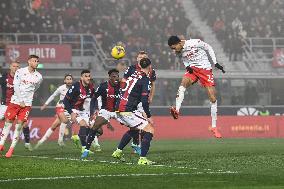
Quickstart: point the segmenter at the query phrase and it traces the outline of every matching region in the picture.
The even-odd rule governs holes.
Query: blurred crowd
[[[284,0],[194,0],[196,5],[200,10],[202,18],[207,21],[208,25],[210,25],[216,33],[217,37],[222,43],[226,52],[232,61],[240,60],[242,57],[242,51],[243,39],[247,37],[284,37],[284,27],[283,23],[284,15]]]
[[[150,55],[156,67],[162,69],[170,69],[172,66],[173,57],[168,56],[169,50],[167,46],[167,39],[169,35],[176,34],[186,34],[186,30],[191,22],[186,18],[184,8],[179,0],[107,0],[21,0],[5,0],[0,2],[0,32],[8,33],[12,32],[31,33],[29,32],[42,33],[62,33],[66,34],[81,33],[89,33],[94,34],[104,50],[110,52],[111,47],[119,42],[123,42],[128,53],[128,58],[134,60],[135,52],[142,50],[146,50]]]

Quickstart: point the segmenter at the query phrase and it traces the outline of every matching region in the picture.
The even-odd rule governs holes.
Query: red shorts
[[[186,72],[184,75],[185,77],[190,78],[193,82],[197,82],[199,79],[200,84],[205,87],[208,87],[215,86],[214,79],[212,72],[212,68],[211,70],[201,69],[203,68],[190,67],[193,69],[193,73]]]
[[[57,114],[64,113],[64,111],[65,111],[63,107],[56,107],[55,111],[56,113]]]
[[[5,118],[11,120],[15,120],[17,117],[17,120],[23,121],[27,121],[31,108],[31,106],[27,106],[23,108],[19,107],[21,106],[16,104],[10,103],[7,108],[6,112],[5,113]]]

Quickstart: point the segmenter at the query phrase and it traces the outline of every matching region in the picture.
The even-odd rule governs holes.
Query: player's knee
[[[148,132],[154,134],[154,127],[150,124],[148,124],[143,130],[143,131]]]
[[[209,99],[211,103],[215,103],[217,100],[215,96],[216,95],[209,95]]]

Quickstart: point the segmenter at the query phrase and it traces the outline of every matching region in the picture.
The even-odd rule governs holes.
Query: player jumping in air
[[[63,146],[65,145],[63,141],[64,134],[66,126],[69,121],[67,117],[71,117],[69,116],[71,115],[64,111],[63,102],[63,100],[68,90],[72,85],[73,81],[73,78],[71,74],[66,74],[64,78],[64,84],[58,87],[54,92],[47,100],[43,105],[40,110],[44,110],[49,103],[57,96],[60,95],[59,100],[56,105],[56,110],[55,108],[56,114],[56,118],[49,129],[48,129],[44,135],[38,142],[35,148],[37,148],[44,142],[48,139],[58,126],[60,126],[59,129],[58,144],[59,146]]]
[[[17,124],[16,124],[11,146],[5,156],[9,159],[12,155],[15,147],[21,134],[23,123],[27,121],[31,109],[34,93],[39,87],[42,80],[42,76],[36,69],[39,63],[39,57],[35,55],[30,55],[28,58],[28,67],[18,69],[15,74],[13,83],[14,85],[14,93],[12,97],[11,96],[11,101],[7,108],[5,115],[5,119],[6,119],[4,127],[1,135],[0,144],[0,151],[4,151],[4,144],[9,132],[13,122],[17,116]]]
[[[187,71],[184,75],[182,79],[180,87],[179,87],[176,99],[176,107],[171,107],[170,111],[174,119],[178,119],[180,107],[184,97],[185,90],[199,80],[201,84],[207,91],[209,98],[211,106],[211,112],[212,124],[211,130],[216,138],[220,138],[222,137],[216,126],[217,118],[217,103],[215,85],[212,70],[212,64],[214,64],[216,68],[220,69],[225,74],[224,68],[219,64],[217,62],[215,54],[211,46],[208,44],[198,39],[180,40],[180,38],[176,36],[171,36],[168,40],[168,44],[171,49],[180,57]]]

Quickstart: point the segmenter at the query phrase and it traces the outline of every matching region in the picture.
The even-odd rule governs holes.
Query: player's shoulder
[[[200,39],[190,39],[185,41],[185,46],[191,46],[192,44],[196,44],[202,42],[202,40]]]
[[[126,72],[129,72],[127,73],[131,72],[135,72],[137,69],[137,65],[135,64],[136,65],[131,65],[127,68]]]
[[[63,90],[68,88],[67,87],[66,84],[62,84],[64,85],[60,85],[58,88],[59,90]]]

